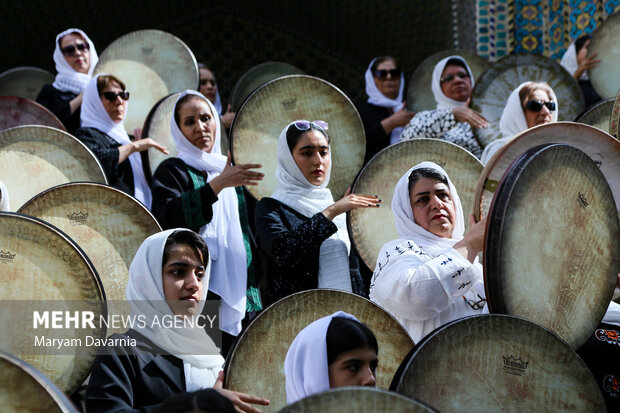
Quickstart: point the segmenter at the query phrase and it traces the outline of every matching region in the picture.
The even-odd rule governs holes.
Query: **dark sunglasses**
[[[324,121],[320,120],[316,120],[311,122],[306,120],[298,120],[293,123],[293,124],[298,130],[302,131],[306,131],[310,129],[313,124],[317,129],[324,131],[327,131],[328,127],[328,123]]]
[[[457,77],[461,79],[467,79],[469,78],[469,74],[464,72],[458,72],[458,73],[445,76],[440,79],[440,83],[446,83],[451,82]]]
[[[105,97],[104,98],[111,102],[115,102],[117,98],[118,97],[119,97],[125,101],[129,99],[129,92],[125,90],[122,91],[118,92],[114,92],[108,91],[109,92],[104,92],[101,94]]]
[[[534,112],[538,112],[542,109],[543,105],[551,112],[555,111],[556,107],[556,103],[552,101],[544,102],[536,100],[531,100],[526,103],[525,108],[529,110]]]
[[[400,75],[401,71],[397,68],[388,70],[385,69],[375,70],[375,77],[379,78],[380,79],[387,79],[389,74],[392,78],[395,78]]]
[[[89,50],[89,45],[86,43],[77,43],[79,44],[66,46],[66,47],[61,49],[61,51],[64,55],[68,56],[72,56],[75,54],[76,50],[83,52],[87,50]]]

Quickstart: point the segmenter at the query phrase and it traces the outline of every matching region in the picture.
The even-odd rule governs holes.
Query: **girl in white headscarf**
[[[594,89],[588,75],[587,70],[596,68],[600,62],[597,58],[597,53],[588,57],[588,48],[591,41],[591,37],[588,33],[581,36],[573,42],[570,45],[563,56],[560,63],[578,82],[585,98],[586,108],[602,99]]]
[[[366,146],[365,163],[369,160],[378,152],[389,145],[399,141],[403,126],[405,126],[413,116],[407,109],[403,97],[405,80],[403,74],[396,59],[390,56],[381,56],[373,59],[370,63],[365,73],[365,89],[368,96],[367,101],[356,104],[359,113],[365,128],[366,138]]]
[[[218,115],[211,102],[199,92],[188,90],[181,94],[177,100],[170,126],[179,158],[169,158],[159,165],[153,177],[153,212],[163,228],[184,227],[197,231],[209,246],[213,264],[210,290],[222,299],[221,329],[234,337],[240,333],[246,312],[254,312],[263,309],[258,288],[258,278],[255,273],[251,238],[248,222],[246,204],[241,185],[255,185],[264,175],[251,169],[260,168],[261,164],[231,165],[230,159],[220,153],[221,128]]]
[[[168,153],[167,149],[149,138],[132,141],[127,133],[123,124],[128,104],[129,94],[123,82],[114,76],[106,74],[99,74],[89,82],[84,93],[81,116],[82,127],[75,132],[75,136],[79,139],[94,152],[101,164],[111,186],[118,188],[131,195],[150,208],[152,199],[151,191],[144,174],[140,152],[144,151],[151,147],[158,149],[164,153]]]
[[[511,92],[501,116],[500,121],[500,130],[502,137],[491,142],[486,146],[481,158],[481,162],[486,165],[496,152],[515,136],[532,127],[553,122],[557,122],[558,118],[559,106],[556,95],[548,84],[544,82],[534,82],[528,81],[523,83]]]
[[[477,254],[482,250],[485,225],[485,220],[475,223],[470,215],[470,231],[464,235],[464,218],[461,203],[456,189],[443,169],[432,162],[422,162],[411,169],[399,180],[395,187],[392,208],[400,238],[384,245],[379,254],[371,283],[370,299],[385,308],[403,324],[414,341],[417,342],[434,329],[457,318],[481,313],[485,303],[482,267],[478,262]]]
[[[473,75],[465,60],[460,56],[449,56],[439,61],[433,70],[431,87],[437,104],[436,109],[417,113],[404,129],[400,140],[408,140],[418,138],[437,138],[460,145],[478,158],[482,153],[482,149],[474,137],[472,128],[484,128],[488,126],[488,121],[478,113],[469,108],[470,99],[474,84]]]
[[[341,311],[316,320],[300,331],[290,346],[285,359],[284,368],[286,380],[287,403],[291,404],[302,398],[334,388],[346,386],[376,386],[376,375],[378,348],[377,340],[371,330],[353,316]]]
[[[0,211],[9,211],[10,209],[9,196],[8,191],[6,187],[2,181],[0,181]]]
[[[263,197],[256,206],[255,221],[260,244],[268,259],[268,277],[267,300],[272,302],[296,292],[316,288],[333,288],[365,295],[356,255],[352,252],[344,214],[353,208],[368,207],[378,207],[380,200],[374,196],[363,196],[347,192],[343,198],[335,203],[328,185],[331,171],[331,156],[326,122],[320,121],[297,120],[284,127],[279,137],[276,174],[278,181],[278,187],[271,197]]]
[[[40,92],[36,100],[55,114],[63,124],[69,133],[73,134],[80,126],[80,108],[84,90],[91,78],[94,69],[98,61],[98,56],[93,43],[83,31],[75,28],[71,28],[57,35],[53,56],[57,73],[55,80],[52,85],[45,85]]]

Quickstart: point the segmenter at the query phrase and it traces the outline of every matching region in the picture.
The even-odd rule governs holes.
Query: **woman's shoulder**
[[[380,270],[393,263],[401,258],[413,258],[417,261],[423,261],[427,255],[423,248],[419,246],[411,239],[395,239],[383,245],[377,257],[377,269]]]
[[[79,127],[75,132],[74,136],[78,137],[79,138],[84,137],[88,137],[102,139],[113,139],[110,137],[105,133],[93,127]]]

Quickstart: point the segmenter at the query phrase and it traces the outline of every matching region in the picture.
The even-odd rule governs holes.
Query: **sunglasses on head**
[[[464,72],[459,72],[455,74],[450,74],[441,78],[439,83],[447,83],[452,81],[457,77],[461,79],[465,79],[469,78],[469,77],[468,73]]]
[[[380,79],[387,79],[389,74],[392,78],[395,78],[400,75],[401,71],[397,68],[388,70],[385,69],[375,70],[375,77],[379,78]]]
[[[86,43],[79,43],[75,45],[70,45],[63,48],[61,50],[62,53],[67,56],[72,56],[75,54],[76,50],[78,50],[82,52],[89,50],[89,45]]]
[[[526,103],[525,108],[531,111],[535,112],[539,112],[542,108],[544,105],[550,112],[555,111],[556,107],[556,103],[552,101],[544,102],[536,100],[531,100]]]
[[[104,97],[104,98],[111,102],[117,101],[116,100],[119,96],[122,100],[126,100],[125,101],[129,99],[129,92],[125,90],[118,92],[113,92],[109,91],[101,93]]]
[[[293,123],[293,124],[298,130],[303,131],[305,131],[310,130],[313,124],[317,129],[324,131],[327,131],[328,127],[328,123],[324,121],[320,120],[311,121],[303,120],[298,120]]]

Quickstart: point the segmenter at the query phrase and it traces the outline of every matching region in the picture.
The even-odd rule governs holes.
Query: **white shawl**
[[[98,61],[98,55],[92,42],[86,34],[81,30],[75,28],[71,28],[57,35],[55,45],[53,56],[57,73],[53,87],[59,90],[78,94],[82,92],[90,80],[95,67]],[[90,61],[90,66],[87,74],[77,72],[69,65],[60,49],[60,39],[67,35],[75,32],[80,33],[89,45]]]
[[[404,108],[403,107],[404,79],[404,74],[401,72],[400,86],[398,95],[396,99],[391,99],[387,97],[379,91],[376,85],[373,74],[371,69],[376,60],[376,58],[371,61],[365,74],[366,92],[368,96],[367,102],[374,105],[391,109],[394,113]],[[390,144],[400,141],[400,136],[404,127],[397,127],[392,130],[390,137]]]
[[[131,142],[122,121],[117,123],[110,118],[104,107],[97,89],[97,79],[101,76],[107,75],[101,73],[91,79],[85,89],[81,110],[81,127],[89,127],[94,128],[109,136],[116,142],[121,145],[130,144]],[[134,185],[134,197],[140,201],[150,209],[152,201],[152,196],[150,187],[147,182],[144,172],[140,153],[135,152],[128,156],[132,170]],[[127,113],[129,101],[125,102],[125,113]]]
[[[463,62],[470,77],[472,90],[474,86],[474,77],[465,59],[457,55],[453,55],[440,60],[435,67],[432,74],[432,81],[431,86],[434,97],[437,103],[436,110],[445,109],[452,109],[457,107],[464,106],[466,102],[457,101],[446,96],[443,92],[441,86],[441,80],[442,74],[448,61],[452,59],[456,59]]]
[[[222,300],[221,329],[235,336],[241,332],[241,321],[245,317],[247,282],[247,258],[240,221],[236,189],[232,187],[222,189],[218,195],[218,201],[212,205],[213,213],[212,220],[201,228],[199,233],[208,245],[213,263],[213,275],[210,286],[211,290],[220,296]],[[179,158],[188,165],[200,171],[205,171],[208,175],[208,182],[218,176],[226,166],[227,157],[221,154],[220,144],[221,138],[221,126],[219,118],[212,103],[198,91],[186,90],[177,98],[177,103],[183,97],[189,94],[195,95],[207,103],[216,122],[216,133],[215,140],[210,153],[204,152],[189,142],[182,133],[173,116],[170,125],[172,136],[174,140]]]
[[[2,183],[4,182],[0,181],[0,211],[10,211],[9,195],[6,186]]]
[[[325,179],[320,186],[312,185],[304,176],[295,162],[287,143],[286,132],[293,122],[284,128],[279,137],[278,143],[276,176],[278,180],[277,190],[270,196],[309,218],[323,210],[334,203],[331,192],[327,187],[330,178],[331,166],[326,173]],[[322,243],[320,249],[318,283],[318,288],[332,288],[352,292],[349,267],[350,242],[346,225],[345,214],[340,214],[332,220],[339,230]]]
[[[576,50],[575,43],[576,42],[572,42],[561,59],[560,64],[573,76],[577,70],[579,66]],[[588,80],[589,78],[587,72],[588,71],[584,71],[579,80]]]
[[[334,317],[341,317],[358,321],[355,317],[342,311],[338,311],[332,315],[321,318],[313,322],[300,331],[293,341],[287,353],[284,364],[287,403],[290,404],[313,394],[325,391],[330,388],[328,366],[326,336],[330,323]]]
[[[145,316],[146,321],[143,328],[139,322],[134,329],[167,352],[183,360],[187,392],[213,386],[224,363],[224,359],[212,340],[207,334],[203,327],[169,328],[154,326],[151,320],[158,318],[161,323],[163,316],[174,317],[174,314],[165,300],[162,275],[163,255],[165,244],[170,234],[179,229],[171,229],[153,235],[147,238],[138,249],[129,269],[129,280],[126,290],[126,296],[130,303],[132,316]],[[204,287],[199,310],[196,314],[200,314],[204,308],[206,295],[209,284],[210,267],[209,263],[202,281]]]

